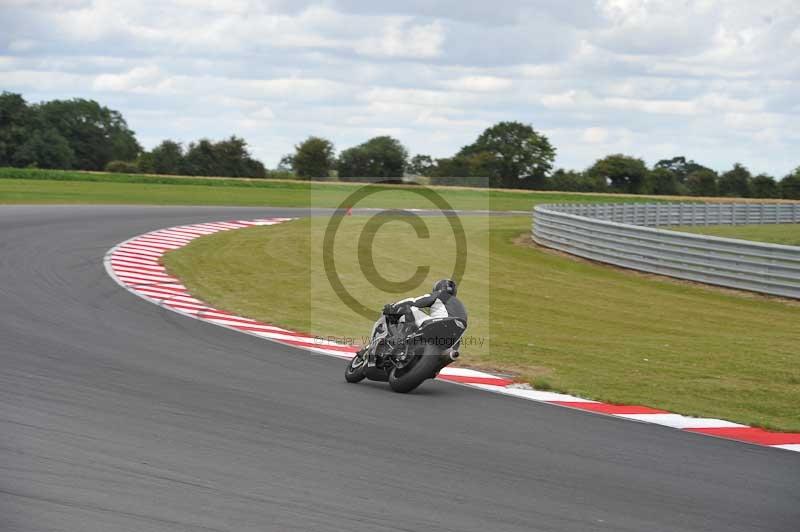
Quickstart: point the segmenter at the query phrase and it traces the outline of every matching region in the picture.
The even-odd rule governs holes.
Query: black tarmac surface
[[[285,347],[168,312],[125,291],[107,276],[101,260],[114,244],[148,230],[193,222],[297,214],[284,209],[82,206],[0,206],[0,530],[5,531],[334,531],[725,531],[800,531],[800,454],[747,445],[505,397],[452,384],[427,382],[417,393],[401,396],[379,383],[345,384],[342,361]]]

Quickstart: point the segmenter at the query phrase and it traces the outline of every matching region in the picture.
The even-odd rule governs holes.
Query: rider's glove
[[[383,314],[385,315],[396,314],[396,310],[395,305],[391,304],[386,304],[383,309]]]

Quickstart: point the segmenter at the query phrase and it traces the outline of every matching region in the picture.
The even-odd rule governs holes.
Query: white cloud
[[[126,72],[119,74],[105,74],[97,76],[92,84],[92,88],[97,91],[122,92],[130,92],[150,94],[155,94],[174,93],[175,89],[173,85],[173,81],[165,77],[157,66],[153,65],[136,67]]]
[[[354,47],[357,52],[367,56],[386,57],[431,58],[437,57],[441,52],[441,46],[445,39],[443,26],[439,22],[417,25],[409,24],[405,18],[391,20],[384,28],[381,35],[366,38],[358,42]]]
[[[548,134],[559,150],[558,165],[582,168],[606,153],[624,151],[651,161],[680,153],[720,169],[750,157],[757,170],[783,175],[800,162],[796,155],[800,139],[800,4],[795,0],[752,2],[748,0],[592,0],[564,2],[552,0],[498,0],[492,4],[463,0],[391,2],[384,0],[8,0],[0,3],[4,30],[0,38],[0,89],[22,92],[30,100],[87,96],[122,111],[143,141],[170,137],[185,141],[204,136],[217,138],[241,132],[270,165],[308,134],[328,135],[341,149],[362,141],[375,132],[393,132],[414,151],[447,157],[498,120],[521,120]]]
[[[702,96],[697,104],[705,110],[722,111],[749,112],[761,111],[764,105],[763,100],[759,98],[754,98],[742,99],[729,96],[729,95],[717,93],[710,93]]]
[[[10,42],[8,46],[8,50],[12,52],[28,52],[35,49],[38,45],[38,41],[31,39],[21,39]]]
[[[562,93],[548,94],[541,96],[541,102],[545,107],[564,110],[577,110],[586,111],[608,109],[631,111],[652,114],[677,115],[690,115],[714,113],[721,111],[726,112],[755,112],[761,110],[764,105],[763,100],[756,98],[741,99],[718,93],[709,93],[681,99],[673,98],[642,98],[617,96],[603,97],[584,91],[570,90]],[[634,95],[634,91],[623,89],[617,92]]]
[[[322,78],[296,78],[261,79],[257,80],[214,78],[213,82],[224,88],[250,97],[271,99],[284,98],[301,101],[306,100],[326,100],[332,98],[340,97],[352,89],[346,84]]]
[[[597,5],[609,24],[593,36],[593,40],[601,46],[625,54],[689,54],[698,52],[709,46],[713,36],[707,30],[717,14],[713,2],[699,1],[677,3],[673,0],[600,0]]]
[[[28,93],[31,91],[55,91],[53,90],[78,92],[85,89],[91,78],[84,75],[53,71],[13,70],[9,71],[0,72],[0,79],[2,79],[4,90],[13,90]]]
[[[697,102],[690,100],[675,100],[626,98],[608,98],[598,103],[614,109],[629,110],[646,113],[664,114],[671,115],[692,115],[698,112],[698,107]]]
[[[725,125],[736,129],[754,131],[771,128],[776,128],[782,124],[783,120],[781,116],[773,113],[750,113],[733,112],[724,114],[723,119]]]
[[[269,121],[275,119],[275,114],[272,109],[266,106],[262,106],[261,108],[254,112],[249,115],[256,120],[263,121]]]
[[[417,106],[433,106],[438,107],[467,105],[478,101],[479,96],[474,94],[451,91],[426,90],[418,89],[384,88],[376,87],[368,90],[357,97],[371,105],[378,103],[410,104]]]
[[[586,93],[580,93],[572,88],[563,92],[552,94],[546,94],[541,97],[541,102],[545,107],[557,109],[562,108],[571,108],[577,106],[580,101],[591,97]]]
[[[606,128],[598,127],[591,127],[584,130],[581,137],[585,142],[592,144],[596,144],[605,142],[609,138],[609,133]]]
[[[39,9],[70,9],[82,7],[88,4],[90,0],[4,0],[3,4],[6,7],[17,7]]]
[[[441,83],[444,87],[456,90],[472,91],[477,92],[494,92],[506,90],[513,85],[513,80],[508,78],[504,78],[493,76],[479,76],[467,76],[452,80],[445,81]]]

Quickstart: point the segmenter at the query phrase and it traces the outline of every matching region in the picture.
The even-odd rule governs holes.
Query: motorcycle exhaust
[[[440,370],[449,365],[458,359],[460,355],[460,351],[448,349],[440,353],[439,358],[439,370]]]

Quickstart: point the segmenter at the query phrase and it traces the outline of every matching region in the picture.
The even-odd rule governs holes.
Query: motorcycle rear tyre
[[[409,368],[393,368],[389,376],[389,384],[392,390],[398,393],[407,393],[415,389],[427,379],[435,377],[437,373],[441,368],[441,350],[434,346],[427,346],[418,360]]]

